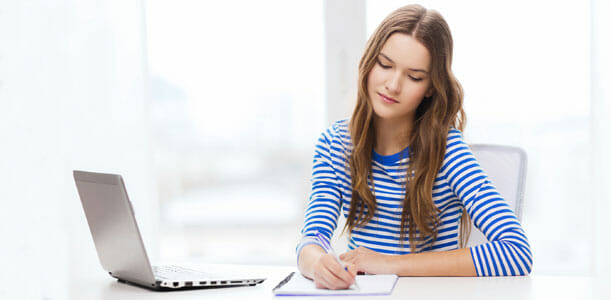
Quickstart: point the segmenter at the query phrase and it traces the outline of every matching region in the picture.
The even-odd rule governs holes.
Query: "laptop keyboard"
[[[153,266],[153,272],[155,276],[162,279],[177,280],[189,280],[193,281],[198,280],[208,280],[218,276],[203,272],[199,271],[176,266]]]

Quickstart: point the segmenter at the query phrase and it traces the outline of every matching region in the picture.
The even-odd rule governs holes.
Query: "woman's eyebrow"
[[[379,55],[384,57],[386,59],[392,63],[393,63],[395,62],[386,55],[380,52],[380,53]]]
[[[407,68],[411,71],[417,72],[428,73],[426,70],[413,68]],[[388,57],[388,56],[383,53],[379,52],[381,53],[379,55],[383,57],[392,63],[394,63],[394,61]]]

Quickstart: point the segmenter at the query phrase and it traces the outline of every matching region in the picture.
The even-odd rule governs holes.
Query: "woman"
[[[481,169],[462,136],[464,121],[462,88],[451,72],[453,44],[448,25],[438,12],[410,4],[393,12],[381,23],[368,42],[359,66],[359,82],[357,102],[351,119],[336,122],[320,136],[314,156],[311,194],[302,231],[302,242],[297,246],[298,266],[303,275],[314,280],[318,288],[340,289],[350,287],[357,272],[376,274],[393,273],[402,276],[500,276],[529,274],[532,266],[532,256],[527,238],[514,213]],[[323,250],[320,235],[328,243],[336,227],[340,211],[347,219],[345,229],[349,234],[349,251],[338,257],[348,266],[344,269],[336,258]],[[470,248],[463,248],[469,229],[470,217],[491,242]]]

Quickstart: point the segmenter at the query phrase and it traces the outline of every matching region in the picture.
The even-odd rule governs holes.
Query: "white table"
[[[611,299],[611,278],[605,278],[578,276],[569,277],[559,276],[543,276],[532,275],[520,277],[473,278],[443,277],[400,277],[391,296],[360,296],[356,299],[467,299],[471,300],[480,299],[551,299],[555,300],[570,299]],[[291,272],[296,271],[295,267],[263,266],[242,266],[228,265],[233,268],[253,274],[260,274],[267,278],[265,282],[256,286],[251,286],[162,292],[157,292],[138,287],[120,283],[106,275],[100,270],[100,276],[87,279],[75,279],[70,286],[70,299],[111,299],[115,300],[126,299],[247,299],[251,300],[264,299],[352,299],[356,297],[275,297],[272,292],[272,288],[287,275]],[[205,266],[190,265],[204,270]]]

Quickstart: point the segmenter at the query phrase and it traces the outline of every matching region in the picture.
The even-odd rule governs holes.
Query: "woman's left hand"
[[[392,269],[391,256],[379,253],[364,247],[359,247],[340,255],[340,259],[346,263],[354,264],[358,272],[364,272],[370,274],[393,274],[394,272]]]

